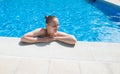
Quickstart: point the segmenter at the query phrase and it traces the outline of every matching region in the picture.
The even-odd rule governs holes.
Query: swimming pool
[[[112,3],[101,0],[97,0],[96,2],[91,5],[93,5],[99,9],[106,15],[107,15],[107,16],[110,20],[114,22],[119,26],[120,26],[120,6],[113,4]]]
[[[25,33],[33,30],[40,27],[45,27],[45,21],[44,16],[47,15],[54,15],[58,17],[60,22],[59,31],[62,31],[71,34],[75,35],[78,41],[101,42],[120,42],[120,27],[116,25],[116,24],[109,20],[105,14],[90,4],[87,3],[86,0],[58,0],[60,1],[52,0],[0,0],[0,36],[15,37],[22,37]]]

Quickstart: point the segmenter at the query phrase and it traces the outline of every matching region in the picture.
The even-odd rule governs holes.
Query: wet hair
[[[49,16],[45,16],[46,22],[47,24],[52,22],[54,18],[58,18],[57,17],[50,15]]]

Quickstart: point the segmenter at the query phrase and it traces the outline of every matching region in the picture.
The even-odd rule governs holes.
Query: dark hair
[[[46,22],[47,24],[53,22],[51,21],[55,18],[57,18],[57,17],[50,15],[49,16],[45,16]]]

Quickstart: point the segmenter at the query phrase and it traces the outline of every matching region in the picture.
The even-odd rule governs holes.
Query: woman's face
[[[55,34],[58,30],[58,23],[59,23],[57,18],[54,18],[52,22],[47,24],[46,23],[47,29],[47,31],[50,36],[55,36]]]

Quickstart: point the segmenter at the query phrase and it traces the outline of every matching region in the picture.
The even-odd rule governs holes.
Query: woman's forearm
[[[54,40],[53,38],[46,37],[42,38],[32,37],[24,37],[21,39],[22,42],[31,43],[45,42],[50,42]]]
[[[70,36],[67,36],[63,37],[55,37],[55,40],[57,40],[65,43],[74,45],[76,43],[76,39],[74,37]]]
[[[37,43],[37,40],[39,39],[32,37],[22,37],[21,40],[22,42],[31,43]]]

